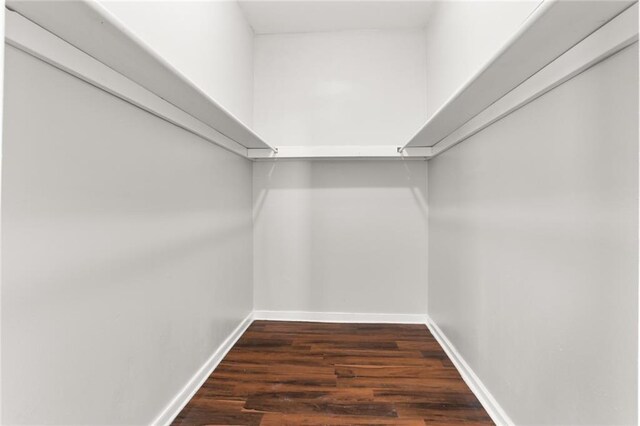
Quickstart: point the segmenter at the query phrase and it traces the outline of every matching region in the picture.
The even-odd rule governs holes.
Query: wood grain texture
[[[317,323],[295,322],[255,321],[248,329],[174,421],[174,425],[391,425],[397,426],[471,424],[494,424],[426,327],[421,325]]]

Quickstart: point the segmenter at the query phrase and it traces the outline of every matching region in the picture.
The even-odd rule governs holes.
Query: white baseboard
[[[250,325],[253,321],[253,313],[250,313],[231,333],[213,354],[178,393],[152,423],[154,426],[169,425],[186,405],[234,345]]]
[[[424,314],[397,314],[375,313],[353,313],[331,312],[288,311],[273,311],[257,310],[253,312],[253,319],[258,320],[287,321],[322,322],[364,323],[386,323],[409,324],[424,324],[425,320]]]
[[[432,334],[444,350],[453,363],[465,382],[478,399],[492,419],[497,425],[512,426],[513,422],[499,404],[486,387],[449,340],[439,327],[427,316],[426,325]]]

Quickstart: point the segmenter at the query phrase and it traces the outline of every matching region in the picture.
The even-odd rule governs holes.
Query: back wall
[[[323,33],[257,35],[254,42],[255,55],[254,66],[254,128],[268,141],[278,146],[337,145],[404,145],[426,120],[426,58],[425,39],[422,30],[364,30]]]
[[[329,161],[256,162],[253,169],[254,207],[254,309],[259,310],[365,313],[424,314],[426,310],[427,248],[426,161]]]

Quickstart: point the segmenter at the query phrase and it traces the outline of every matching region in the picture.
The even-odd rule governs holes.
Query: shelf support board
[[[417,160],[430,158],[433,150],[429,147],[409,148],[400,153],[399,146],[387,145],[381,146],[285,146],[278,147],[276,153],[270,150],[260,149],[248,149],[248,158],[255,160],[302,159],[396,159]]]
[[[201,89],[126,27],[122,22],[98,2],[86,0],[66,1],[29,1],[7,0],[7,7],[74,47],[171,104],[221,134],[246,148],[274,149],[251,129]],[[49,52],[38,52],[45,57]],[[73,63],[68,63],[67,67],[73,67]]]
[[[477,115],[569,50],[603,25],[634,4],[635,0],[583,2],[577,2],[558,0],[544,0],[527,19],[520,28],[493,57],[440,108],[402,148],[415,147],[433,147]]]

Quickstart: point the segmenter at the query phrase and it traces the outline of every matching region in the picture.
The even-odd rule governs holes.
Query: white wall
[[[590,424],[637,424],[638,248],[638,51],[637,43],[559,87],[429,162],[429,313],[517,425]]]
[[[254,126],[257,132],[278,146],[317,145],[403,145],[424,122],[426,110],[426,77],[424,36],[420,30],[365,30],[322,33],[260,35],[255,38],[255,85]]]
[[[431,17],[425,29],[427,60],[426,70],[427,116],[430,117],[496,53],[518,29],[527,17],[539,4],[541,0],[495,1],[441,1],[435,2]]]
[[[420,314],[426,311],[426,259],[427,252],[426,161],[324,161],[254,162],[254,270],[255,310],[327,312]]]
[[[132,31],[175,67],[229,111],[246,124],[251,125],[253,104],[253,32],[236,1],[101,1],[104,5]]]
[[[3,138],[2,134],[3,124],[3,120],[4,86],[4,43],[0,43],[0,187],[1,189],[2,163],[2,152]],[[5,0],[0,0],[0,34],[3,38],[5,35]],[[2,266],[1,247],[0,248],[0,320],[2,315],[1,290],[2,286],[1,279],[1,270]],[[2,353],[0,349],[0,384],[2,383]],[[2,231],[1,228],[1,200],[0,203],[0,240]],[[2,404],[0,403],[0,419],[2,419]],[[0,385],[0,401],[2,400],[2,391]],[[1,335],[0,337],[0,346],[1,344]]]
[[[255,310],[414,314],[426,311],[426,228],[426,163],[390,161],[294,161],[254,164],[254,266]],[[424,121],[426,109],[425,39],[422,30],[362,30],[318,33],[260,35],[255,38],[255,81],[254,126],[257,132],[278,146],[327,145],[403,145]]]
[[[252,309],[252,262],[251,163],[17,50],[7,46],[6,67],[2,203],[2,424],[149,424]]]

